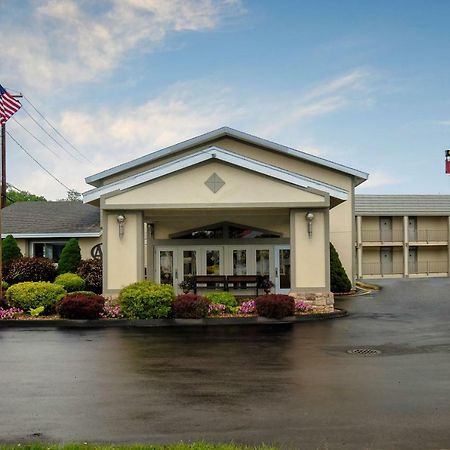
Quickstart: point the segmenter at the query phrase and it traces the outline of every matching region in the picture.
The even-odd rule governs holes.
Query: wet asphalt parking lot
[[[351,312],[347,318],[288,325],[134,329],[60,329],[0,328],[0,443],[14,443],[28,441],[65,442],[164,443],[195,440],[252,444],[271,443],[284,447],[306,449],[450,449],[450,278],[421,280],[384,280],[382,292],[337,301],[337,305]],[[353,348],[369,348],[381,351],[378,356],[359,356],[346,353]]]

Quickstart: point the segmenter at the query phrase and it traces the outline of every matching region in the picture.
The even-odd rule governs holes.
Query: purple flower
[[[117,305],[105,304],[102,312],[100,315],[101,318],[108,318],[113,319],[122,318],[123,314],[120,305]]]
[[[298,312],[311,312],[313,311],[313,307],[309,304],[301,300],[296,300],[295,303],[295,311]]]
[[[248,300],[250,301],[243,302],[240,307],[239,310],[240,313],[245,314],[254,314],[256,311],[256,305],[254,300]]]
[[[0,320],[4,319],[6,320],[11,319],[15,319],[17,315],[22,314],[23,312],[23,310],[16,308],[12,307],[14,308],[10,308],[6,309],[0,308]]]
[[[217,303],[210,303],[208,309],[208,313],[211,315],[219,315],[224,313],[226,308],[227,307],[223,304]]]

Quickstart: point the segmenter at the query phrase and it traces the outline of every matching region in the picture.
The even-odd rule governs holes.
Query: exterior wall
[[[291,212],[291,268],[292,274],[291,289],[298,292],[315,290],[318,291],[329,291],[329,248],[328,211],[314,211],[314,218],[312,224],[312,236],[308,236],[308,226],[305,216],[308,210],[295,210]]]
[[[326,204],[323,196],[306,191],[262,175],[258,175],[223,163],[215,162],[209,162],[162,178],[113,196],[105,198],[105,207],[116,205],[124,205],[124,207],[151,205],[155,207],[164,206],[164,208],[198,204],[205,207],[219,204],[223,207],[251,204],[273,204],[279,206],[283,203],[315,203]],[[217,192],[213,192],[204,184],[214,172],[226,183]]]
[[[104,225],[104,252],[103,256],[104,268],[103,290],[105,294],[112,294],[116,293],[123,287],[131,283],[144,279],[144,233],[143,216],[141,212],[127,212],[124,228],[124,235],[120,239],[117,218],[117,213],[109,213],[104,211],[103,223]]]
[[[100,237],[98,238],[79,238],[78,240],[81,252],[81,255],[82,259],[88,259],[92,258],[91,251],[92,247],[102,242],[102,238]]]
[[[17,244],[19,247],[23,256],[29,256],[29,249],[28,240],[26,239],[16,239]]]

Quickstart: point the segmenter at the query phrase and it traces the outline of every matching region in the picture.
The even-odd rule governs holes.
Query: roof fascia
[[[356,186],[367,180],[369,175],[367,173],[301,151],[234,129],[227,127],[223,127],[171,146],[161,149],[131,161],[124,163],[85,178],[86,183],[96,186],[100,185],[99,181],[105,178],[156,160],[163,157],[179,152],[194,146],[203,144],[209,141],[223,137],[232,137],[242,141],[273,150],[335,170],[356,177],[355,184]]]
[[[345,200],[349,197],[346,191],[335,186],[312,179],[247,157],[242,156],[215,146],[206,149],[180,159],[173,161],[167,163],[139,174],[133,175],[117,182],[88,191],[83,194],[83,201],[87,203],[97,199],[106,194],[114,192],[119,192],[156,179],[175,172],[209,160],[216,159],[230,164],[242,168],[289,183],[303,189],[313,189],[322,195],[326,193],[341,200]]]
[[[29,239],[40,238],[44,239],[51,238],[74,238],[78,237],[83,238],[95,237],[99,237],[102,235],[102,231],[97,232],[82,232],[78,233],[74,232],[48,233],[2,233],[2,238],[4,238],[8,235],[12,235],[14,238],[23,239]]]

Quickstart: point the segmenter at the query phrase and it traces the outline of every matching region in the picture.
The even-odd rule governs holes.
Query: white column
[[[408,277],[409,275],[409,237],[408,233],[409,225],[409,220],[408,216],[404,216],[403,219],[403,253],[404,273],[404,277]]]
[[[358,279],[362,278],[363,274],[362,268],[363,256],[362,235],[362,219],[361,215],[356,217],[357,225],[357,261]]]

